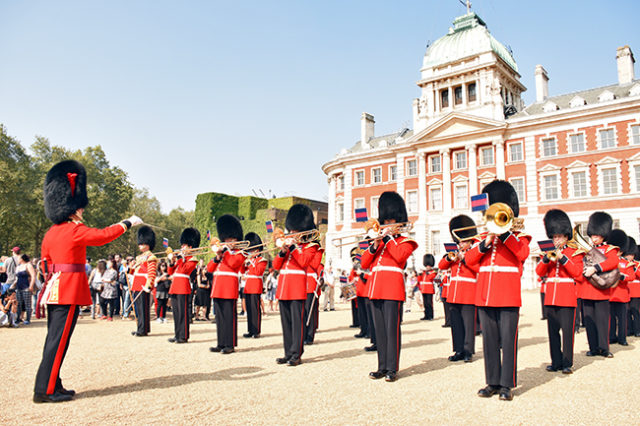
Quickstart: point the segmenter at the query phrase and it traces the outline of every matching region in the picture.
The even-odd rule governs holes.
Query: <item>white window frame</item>
[[[636,123],[631,123],[630,122],[628,131],[629,141],[629,145],[632,146],[636,145],[640,145],[640,124]],[[637,137],[638,141],[635,144],[633,140],[634,135],[633,134],[633,130],[634,128],[638,130]]]
[[[418,175],[418,166],[417,159],[414,158],[410,159],[412,158],[405,160],[405,168],[406,176],[409,177],[414,177]],[[415,164],[415,172],[414,174],[410,174],[411,170],[410,171],[409,163],[413,161]]]
[[[429,174],[441,174],[442,172],[442,156],[439,154],[434,154],[436,155],[432,155],[428,156],[429,162]],[[439,159],[439,171],[433,171],[432,165],[432,161],[435,157]]]
[[[491,166],[495,165],[495,153],[494,148],[495,147],[491,146],[480,147],[480,152],[479,154],[481,166]],[[490,151],[491,153],[492,161],[489,163],[485,163],[484,154],[485,151]]]
[[[468,154],[466,150],[459,150],[453,152],[453,159],[454,159],[453,163],[454,167],[453,170],[466,170],[468,167]],[[465,166],[463,167],[458,167],[458,155],[461,155],[464,154],[465,160]]]
[[[373,167],[371,170],[371,183],[374,184],[381,184],[383,180],[382,177],[382,167]],[[379,171],[379,180],[376,180],[375,177],[375,172],[376,170]]]
[[[365,171],[364,169],[360,169],[358,170],[354,170],[353,174],[354,178],[354,187],[360,187],[365,185],[366,183],[366,176]],[[362,182],[361,185],[358,181],[358,174],[361,173],[362,173]]]
[[[598,183],[599,195],[606,196],[612,196],[621,195],[621,188],[619,184],[618,184],[621,180],[620,172],[620,168],[618,164],[609,163],[611,164],[603,164],[598,166]],[[606,194],[604,190],[604,170],[614,170],[616,177],[614,181],[616,184],[616,192],[612,193]]]
[[[568,188],[569,198],[575,199],[586,198],[590,196],[590,177],[588,168],[573,168],[567,170],[568,176]],[[575,187],[574,174],[578,173],[584,173],[585,179],[586,195],[577,195],[575,192]]]
[[[518,180],[522,180],[523,184],[523,195],[522,199],[519,198],[518,200],[520,204],[525,204],[526,202],[526,194],[527,190],[526,185],[526,181],[524,176],[515,176],[511,178],[509,178],[509,182],[513,185],[513,181]],[[514,188],[515,190],[515,185]]]
[[[337,208],[336,215],[336,221],[339,223],[344,223],[344,217],[345,219],[344,210],[344,202],[340,202],[336,203],[336,210]]]
[[[557,138],[555,137],[545,137],[540,139],[540,157],[553,157],[558,155],[558,145]],[[554,149],[554,153],[548,155],[545,151],[545,142],[553,142]]]
[[[606,128],[602,128],[597,130],[598,146],[599,149],[614,149],[618,146],[617,141],[616,127],[606,127]],[[601,136],[603,131],[612,131],[613,133],[613,146],[611,147],[606,147],[606,148],[602,146],[602,138]]]
[[[366,202],[364,197],[353,198],[353,208],[355,213],[355,209],[362,208],[366,208]],[[362,205],[358,206],[359,202]]]
[[[393,182],[396,181],[397,181],[397,164],[390,164],[389,167],[388,172],[389,170],[389,181]],[[394,167],[395,169],[395,173],[391,170],[393,170]]]
[[[635,155],[628,159],[628,178],[630,182],[630,193],[640,193],[640,189],[636,184],[638,176],[635,171],[635,167],[640,165],[640,153]]]
[[[442,250],[441,244],[441,235],[440,230],[431,230],[430,233],[430,238],[431,248],[430,252],[434,255],[435,258],[438,258]]]
[[[458,183],[454,184],[453,196],[454,200],[454,208],[457,209],[468,209],[469,207],[469,191],[468,184],[465,182],[461,183]],[[457,191],[458,188],[465,188],[466,192],[466,199],[464,205],[460,205],[458,202]]]
[[[562,199],[562,186],[560,169],[556,171],[549,171],[540,173],[540,197],[542,201],[556,201]],[[547,198],[546,188],[545,183],[545,177],[549,177],[554,175],[556,178],[557,194],[557,198]]]
[[[405,193],[405,198],[407,207],[407,211],[410,216],[412,213],[417,214],[419,210],[418,191],[419,190],[407,190]],[[410,194],[415,196],[415,209],[412,209],[410,198]]]
[[[381,196],[377,195],[376,196],[372,196],[370,199],[370,213],[368,214],[369,218],[375,218],[377,219],[379,215],[378,208],[378,202],[380,197]]]
[[[586,136],[584,132],[576,132],[578,133],[573,133],[568,135],[568,152],[572,153],[573,154],[583,153],[587,151],[586,140]],[[572,139],[570,139],[574,136],[582,136],[582,143],[583,149],[580,151],[575,151],[573,146]]]
[[[429,206],[428,211],[443,211],[443,190],[442,185],[432,185],[428,187]],[[439,190],[440,192],[440,204],[439,208],[436,208],[432,207],[433,203],[432,191],[434,190]]]
[[[515,142],[509,143],[507,145],[507,163],[513,163],[524,162],[524,145],[522,141],[517,141],[519,142]],[[512,147],[517,145],[520,145],[521,157],[520,159],[516,160],[512,160]]]
[[[345,179],[344,175],[341,175],[338,179],[338,190],[342,192],[345,190]]]

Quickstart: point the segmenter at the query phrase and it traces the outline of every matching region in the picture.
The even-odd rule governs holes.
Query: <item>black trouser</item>
[[[230,299],[214,298],[214,303],[217,337],[217,346],[221,348],[233,349],[237,344],[237,299]]]
[[[133,296],[135,300],[135,305],[137,320],[137,333],[140,334],[147,335],[150,331],[150,293],[143,291],[134,291]]]
[[[113,315],[119,316],[120,314],[120,306],[121,306],[120,302],[120,298],[122,294],[122,290],[120,289],[120,285],[117,285],[117,295],[114,301],[113,302],[114,307],[114,311]]]
[[[358,314],[358,318],[360,326],[360,333],[368,337],[370,332],[369,329],[369,324],[367,310],[367,301],[366,303],[367,298],[365,297],[357,296]]]
[[[575,318],[575,327],[576,331],[579,327],[584,327],[584,323],[583,306],[582,299],[578,298],[577,301],[576,313]]]
[[[450,326],[450,308],[446,298],[441,298],[443,305],[445,322],[444,325],[449,326]]]
[[[290,360],[295,360],[300,359],[304,351],[304,344],[303,346],[304,336],[303,321],[305,300],[280,300],[279,302],[281,321],[283,333],[283,338],[285,357]]]
[[[551,365],[556,369],[568,368],[573,366],[574,330],[575,324],[576,308],[571,307],[553,306],[546,306],[547,322],[551,360]],[[560,330],[562,330],[562,346],[560,338]]]
[[[399,368],[399,360],[401,345],[401,330],[400,325],[403,302],[392,300],[382,300],[376,299],[372,300],[373,308],[373,319],[375,326],[376,340],[378,359],[378,371],[393,372],[397,372]]]
[[[366,297],[367,311],[367,317],[368,321],[370,338],[370,342],[374,345],[376,345],[377,340],[376,339],[376,330],[374,321],[373,316],[373,304],[371,300],[367,298]]]
[[[628,307],[628,303],[616,302],[610,302],[610,319],[609,338],[611,342],[625,343],[627,334]]]
[[[631,298],[629,305],[629,313],[630,317],[629,326],[630,333],[636,336],[640,335],[640,298]]]
[[[159,318],[166,318],[166,311],[168,302],[168,298],[157,298],[156,311],[156,316]]]
[[[304,322],[303,326],[304,332],[304,341],[314,342],[315,334],[317,328],[319,313],[319,298],[317,297],[314,298],[314,293],[307,293],[307,297],[305,301],[304,312]]]
[[[479,307],[478,311],[482,328],[484,361],[486,382],[488,385],[514,388],[517,383],[517,350],[519,307]]]
[[[245,294],[245,300],[247,316],[248,333],[254,336],[260,335],[261,331],[261,309],[260,304],[261,294]]]
[[[357,298],[355,298],[351,300],[351,305],[352,321],[352,325],[358,327],[360,326],[359,321],[358,309],[357,302]]]
[[[177,340],[181,340],[188,341],[190,334],[189,307],[189,294],[172,294],[172,310],[174,322],[174,338]]]
[[[608,300],[593,300],[583,299],[583,319],[587,334],[587,337],[590,351],[596,353],[600,351],[609,351],[609,331],[610,309],[610,305]]]
[[[62,385],[59,373],[67,351],[69,343],[77,321],[79,310],[78,305],[55,305],[49,304],[47,307],[47,326],[48,328],[44,346],[42,360],[38,369],[35,382],[34,392],[41,394],[52,394],[61,389]]]
[[[115,312],[115,305],[117,298],[112,298],[108,299],[106,298],[100,297],[100,304],[103,316],[107,316],[107,312],[108,313],[108,317],[112,318],[114,316]],[[107,309],[107,305],[109,306],[108,311]]]
[[[540,293],[541,303],[542,317],[543,321],[545,319],[547,319],[547,314],[545,304],[545,293]]]
[[[428,319],[429,320],[433,320],[433,294],[428,294],[422,293],[423,300],[424,314],[424,318]]]
[[[475,313],[476,309],[475,305],[453,303],[449,304],[450,310],[451,332],[452,333],[453,347],[454,352],[458,354],[471,355],[475,353]]]

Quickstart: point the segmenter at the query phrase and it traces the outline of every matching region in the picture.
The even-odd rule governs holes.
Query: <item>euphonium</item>
[[[590,266],[597,264],[605,260],[606,256],[599,250],[590,246],[580,232],[580,225],[576,225],[573,230],[573,236],[572,241],[575,246],[586,253],[583,259],[585,269]],[[617,268],[613,270],[594,274],[590,277],[588,277],[589,282],[596,288],[601,289],[613,288],[618,284],[620,277],[620,272]]]

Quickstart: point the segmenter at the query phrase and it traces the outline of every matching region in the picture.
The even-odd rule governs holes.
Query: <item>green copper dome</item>
[[[490,33],[485,24],[474,12],[455,18],[453,29],[446,35],[440,38],[427,48],[423,63],[423,68],[429,68],[443,64],[470,56],[492,51],[515,71],[518,71],[517,65],[512,55],[506,47],[495,39]]]

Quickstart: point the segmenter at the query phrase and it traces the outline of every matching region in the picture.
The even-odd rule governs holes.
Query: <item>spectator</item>
[[[266,282],[267,288],[266,297],[269,302],[269,307],[271,312],[274,312],[274,301],[276,301],[275,297],[277,288],[278,275],[278,271],[275,271],[271,268],[267,277]],[[277,302],[275,305],[275,312],[278,308]]]
[[[331,265],[325,269],[324,275],[325,274],[324,280],[326,285],[323,294],[323,304],[322,309],[327,312],[327,304],[333,312],[334,308],[335,280],[335,278]]]
[[[117,290],[118,286],[117,277],[117,272],[114,267],[114,261],[110,260],[106,264],[106,270],[102,275],[102,290],[100,293],[100,302],[102,314],[101,319],[105,319],[112,322],[115,309],[115,305],[117,298]],[[107,306],[109,307],[107,311]]]
[[[16,322],[17,314],[17,301],[15,291],[11,290],[7,290],[4,301],[0,300],[0,327],[18,327]]]
[[[26,325],[30,324],[32,309],[32,301],[31,297],[36,291],[35,286],[36,276],[35,271],[28,255],[24,254],[19,257],[18,265],[16,269],[16,282],[15,286],[17,299],[17,318],[16,320],[19,324],[22,319],[22,313],[26,311],[26,316],[23,322]]]
[[[168,293],[171,285],[171,280],[168,271],[168,267],[166,261],[161,261],[159,265],[159,272],[157,275],[155,284],[156,292],[156,310],[157,322],[166,323],[166,312],[169,295]]]
[[[9,258],[5,256],[1,256],[0,259],[0,291],[4,294],[8,288],[10,286],[6,284],[7,280],[6,266],[6,262]]]
[[[123,297],[123,293],[122,288],[119,282],[119,278],[120,274],[122,259],[118,253],[113,256],[114,265],[114,269],[117,274],[117,283],[118,281],[117,290],[117,296],[115,302],[114,316],[120,316],[120,310],[122,305],[121,302]]]
[[[195,321],[200,321],[209,320],[209,313],[211,302],[211,298],[210,296],[211,292],[210,281],[208,280],[206,268],[203,267],[203,260],[200,261],[196,270],[197,286],[195,301],[196,312],[195,313]],[[201,318],[201,312],[204,311],[203,318]]]
[[[91,318],[95,319],[97,314],[96,307],[99,306],[99,295],[103,289],[102,275],[106,272],[106,263],[104,260],[100,260],[97,265],[95,269],[92,270],[89,279],[90,288],[92,301],[91,312]]]
[[[11,288],[15,289],[16,277],[16,269],[19,263],[20,254],[21,248],[16,246],[12,250],[12,256],[7,259],[5,263],[5,268],[7,276],[6,282]]]
[[[123,308],[123,314],[122,319],[129,318],[129,314],[131,313],[131,299],[130,286],[131,278],[128,274],[129,271],[132,270],[135,260],[133,257],[127,257],[121,266],[119,273],[119,282],[122,287],[122,291],[124,295]]]

